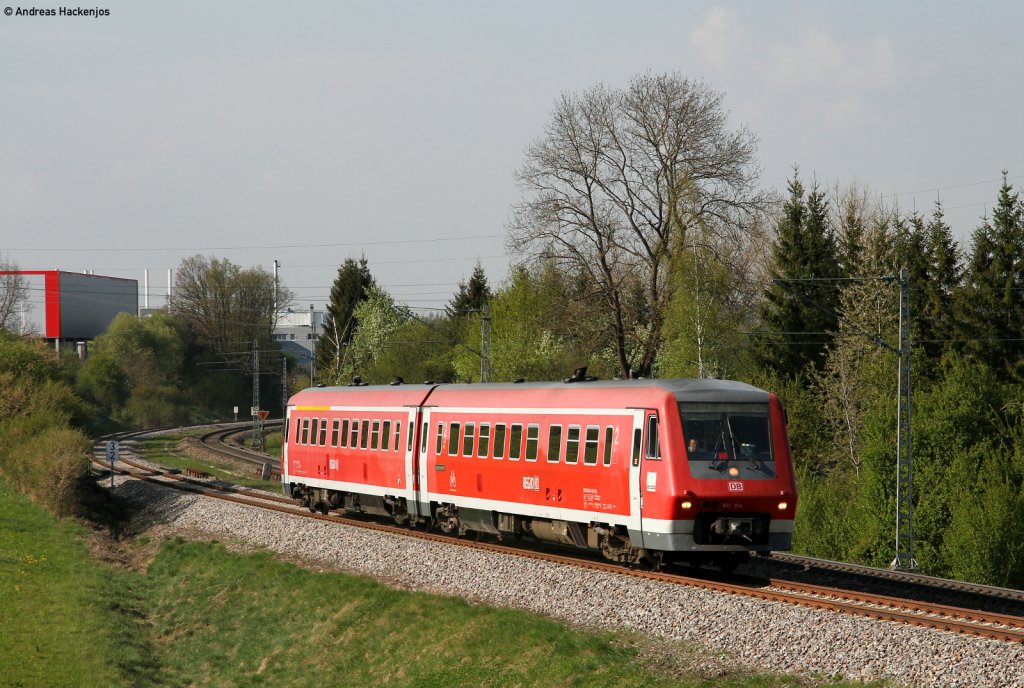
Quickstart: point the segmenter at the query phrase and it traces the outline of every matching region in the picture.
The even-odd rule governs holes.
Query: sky
[[[196,253],[270,271],[277,260],[281,281],[296,294],[296,308],[323,308],[340,263],[365,255],[375,279],[397,299],[422,313],[443,307],[479,262],[495,287],[508,277],[505,225],[522,194],[514,179],[527,145],[541,135],[558,96],[603,85],[619,89],[640,73],[676,73],[722,92],[732,128],[746,126],[757,136],[761,186],[783,193],[796,166],[804,180],[845,187],[855,183],[902,209],[929,212],[940,197],[955,234],[964,244],[996,199],[1003,169],[1016,187],[1024,184],[1024,139],[1021,135],[1024,4],[1001,2],[763,2],[598,1],[267,2],[101,1],[91,5],[11,4],[0,19],[0,256],[26,269],[93,270],[96,274],[150,281],[150,306],[163,305],[169,270]],[[101,16],[28,16],[25,10],[96,9]]]

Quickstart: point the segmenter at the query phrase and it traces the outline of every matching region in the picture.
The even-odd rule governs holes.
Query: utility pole
[[[482,308],[481,329],[481,382],[484,383],[490,382],[491,372],[491,363],[490,359],[491,353],[490,341],[491,335],[491,319],[490,315],[489,304],[483,304]]]
[[[893,570],[918,571],[919,567],[913,552],[912,412],[911,357],[912,342],[911,337],[910,290],[909,269],[901,268],[896,275],[886,275],[875,278],[888,282],[897,282],[899,286],[899,340],[895,348],[879,337],[868,333],[839,316],[843,321],[852,326],[854,332],[881,347],[898,355],[898,389],[896,505],[896,555],[889,568]],[[804,280],[776,280],[781,282],[794,281],[817,281],[811,278]]]
[[[310,304],[311,339],[310,381],[310,385],[315,387],[315,369],[316,347],[316,338],[317,340],[316,330],[314,304]]]
[[[279,288],[278,290],[278,271],[280,264],[276,258],[273,263],[274,267],[274,294],[273,317],[273,324],[275,329],[278,321],[279,304],[278,301]]]
[[[251,410],[253,418],[253,426],[252,443],[253,447],[258,447],[262,446],[262,438],[260,430],[260,419],[258,414],[260,409],[259,392],[259,358],[258,341],[254,338],[253,359],[253,387],[252,406]]]
[[[287,403],[289,398],[288,387],[288,361],[286,357],[283,360],[282,387],[282,417],[286,416],[287,408]]]
[[[909,269],[900,269],[898,277],[900,290],[898,391],[897,464],[896,537],[896,556],[889,568],[895,570],[906,570],[915,571],[919,569],[913,550],[913,527],[912,523],[913,505],[912,457],[911,362],[910,299]]]

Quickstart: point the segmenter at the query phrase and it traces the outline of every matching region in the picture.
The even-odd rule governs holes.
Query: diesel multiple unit
[[[461,534],[474,531],[505,537],[520,536],[596,550],[615,561],[655,566],[670,560],[731,566],[750,554],[791,548],[796,492],[784,411],[776,395],[739,382],[704,379],[597,381],[582,376],[559,383],[315,387],[297,393],[288,403],[282,461],[283,490],[313,510],[339,509],[387,516],[402,524],[426,525]]]

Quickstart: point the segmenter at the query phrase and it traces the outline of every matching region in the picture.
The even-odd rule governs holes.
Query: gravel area
[[[1024,687],[1024,646],[798,607],[592,571],[386,534],[327,522],[313,521],[178,492],[140,481],[122,479],[115,493],[138,504],[140,528],[152,528],[155,534],[180,534],[251,543],[314,566],[369,575],[398,587],[461,596],[481,603],[524,609],[588,627],[631,630],[658,638],[684,641],[708,650],[701,670],[713,674],[724,666],[861,680],[889,679],[893,685],[921,687]]]

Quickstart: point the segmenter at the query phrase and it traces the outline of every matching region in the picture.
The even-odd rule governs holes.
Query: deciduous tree
[[[29,298],[29,287],[27,279],[23,276],[15,273],[18,269],[16,264],[4,258],[0,258],[0,329],[22,333],[21,314],[29,311],[31,304]]]
[[[553,256],[559,269],[585,278],[593,287],[593,301],[600,303],[600,323],[610,338],[619,375],[651,373],[661,339],[663,311],[669,292],[668,270],[673,246],[686,243],[687,232],[694,223],[703,222],[720,236],[742,239],[752,219],[765,207],[767,196],[756,189],[755,138],[747,129],[729,129],[722,95],[703,84],[672,74],[636,76],[623,90],[599,86],[578,94],[566,94],[557,102],[542,137],[527,148],[525,161],[517,175],[525,196],[509,225],[509,247],[530,259]]]
[[[197,255],[183,260],[177,272],[176,286],[170,302],[170,309],[193,334],[198,344],[210,350],[226,364],[234,365],[247,373],[252,374],[252,347],[254,340],[264,352],[272,348],[272,331],[276,315],[273,308],[290,302],[293,296],[286,287],[276,285],[272,274],[260,267],[244,269],[225,259],[210,259]]]

